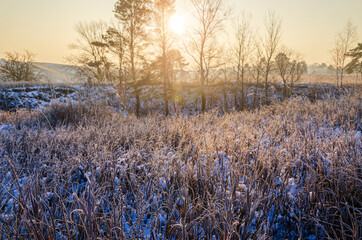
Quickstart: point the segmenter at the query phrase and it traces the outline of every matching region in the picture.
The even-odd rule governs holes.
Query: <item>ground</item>
[[[161,114],[137,118],[132,115],[126,116],[122,112],[96,104],[69,102],[64,104],[52,103],[41,110],[31,111],[2,112],[0,119],[0,219],[0,234],[4,239],[14,237],[34,239],[192,239],[314,239],[331,238],[360,239],[362,215],[362,131],[362,97],[356,93],[311,100],[306,97],[293,98],[249,111],[224,113],[213,111],[193,116],[181,115],[166,118]]]

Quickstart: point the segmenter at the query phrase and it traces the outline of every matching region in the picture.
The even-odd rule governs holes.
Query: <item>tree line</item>
[[[164,109],[165,115],[169,114],[169,103],[173,98],[173,74],[175,69],[181,71],[186,65],[185,57],[190,58],[190,62],[197,73],[196,79],[201,100],[201,112],[205,111],[207,107],[207,91],[210,84],[216,81],[225,81],[225,87],[228,83],[233,82],[234,106],[239,110],[245,109],[245,82],[252,79],[256,81],[256,88],[264,86],[264,98],[268,100],[271,75],[279,74],[283,79],[285,96],[289,95],[293,86],[307,70],[307,65],[298,55],[288,50],[280,51],[281,39],[281,21],[275,12],[269,11],[265,18],[265,35],[259,35],[251,29],[250,15],[244,14],[240,15],[237,20],[232,21],[234,26],[233,36],[227,48],[219,36],[227,34],[224,30],[226,22],[232,19],[230,11],[225,4],[225,0],[190,0],[196,25],[190,30],[189,41],[180,41],[170,30],[168,26],[171,17],[175,12],[175,0],[161,0],[152,2],[145,0],[120,0],[115,3],[114,10],[116,22],[109,26],[102,22],[79,23],[75,29],[79,35],[79,39],[70,47],[77,50],[77,54],[70,58],[74,64],[82,66],[79,69],[92,80],[99,82],[106,81],[117,81],[125,105],[130,94],[135,98],[135,112],[138,117],[140,113],[142,87],[152,80],[162,84]],[[258,97],[255,93],[255,103]]]
[[[189,65],[189,69],[193,69],[195,81],[201,101],[201,112],[206,111],[208,90],[210,85],[216,82],[221,82],[225,100],[227,91],[232,92],[234,105],[237,110],[241,110],[245,108],[247,90],[245,83],[251,81],[255,83],[255,90],[253,94],[253,105],[258,105],[260,101],[268,102],[271,83],[277,78],[281,80],[283,87],[283,94],[285,98],[291,96],[295,85],[307,71],[307,65],[299,53],[284,46],[281,40],[282,21],[274,11],[268,11],[265,16],[264,23],[264,31],[260,33],[251,28],[251,17],[248,13],[234,14],[226,5],[225,0],[189,0],[195,22],[187,35],[187,40],[181,39],[169,29],[169,20],[175,12],[175,0],[160,0],[156,1],[142,0],[119,0],[115,2],[113,12],[115,19],[114,23],[108,24],[101,21],[80,22],[74,27],[79,37],[70,47],[75,53],[67,58],[76,68],[81,75],[86,77],[89,83],[116,82],[125,109],[131,98],[135,99],[134,112],[139,117],[141,113],[141,97],[145,86],[152,83],[156,83],[162,86],[162,96],[165,114],[170,115],[170,105],[174,103],[175,86],[179,73],[186,72],[185,68]],[[356,29],[349,20],[344,30],[337,34],[335,46],[332,51],[338,85],[342,86],[344,74],[354,72],[361,73],[361,44],[353,48],[357,41]],[[6,61],[1,67],[1,71],[11,78],[8,63],[12,61]],[[226,24],[233,25],[231,34],[224,31]],[[219,36],[227,36],[227,41]],[[24,61],[15,59],[15,63]],[[263,89],[259,94],[257,89]]]

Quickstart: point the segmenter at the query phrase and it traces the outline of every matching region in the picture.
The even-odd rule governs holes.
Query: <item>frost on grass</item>
[[[221,116],[213,112],[198,116],[165,118],[161,116],[139,118],[125,117],[120,113],[106,113],[101,108],[78,116],[74,119],[82,118],[81,124],[67,124],[63,121],[50,125],[40,125],[36,128],[28,122],[32,113],[15,113],[5,118],[10,122],[16,117],[17,126],[5,125],[0,132],[0,208],[0,236],[6,239],[17,235],[21,238],[70,239],[285,239],[361,239],[362,200],[362,139],[359,125],[362,114],[362,100],[360,96],[349,96],[338,99],[329,99],[312,103],[304,99],[296,99],[250,112],[233,113]],[[68,111],[77,114],[73,108]],[[53,108],[57,112],[63,108]]]
[[[13,87],[9,87],[1,89],[0,96],[0,109],[4,110],[25,109],[42,109],[49,104],[57,102],[64,103],[81,103],[85,104],[90,103],[98,103],[104,106],[108,106],[116,110],[120,110],[121,102],[117,92],[112,86],[99,86],[89,87],[78,85],[68,87],[54,86],[55,87],[45,86],[35,86]]]

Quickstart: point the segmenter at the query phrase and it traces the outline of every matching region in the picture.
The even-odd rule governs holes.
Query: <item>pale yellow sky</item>
[[[110,21],[113,16],[112,10],[116,0],[0,0],[0,56],[2,57],[4,52],[26,49],[36,54],[36,60],[44,62],[66,63],[64,57],[70,54],[69,46],[77,37],[73,26],[80,21],[101,20]],[[268,9],[273,9],[282,19],[282,42],[288,47],[300,52],[308,63],[321,62],[330,62],[329,50],[332,46],[336,33],[341,30],[349,19],[357,26],[360,43],[362,39],[362,0],[251,0],[229,0],[228,4],[232,7],[234,15],[242,11],[249,12],[252,16],[253,27],[263,33],[263,21],[265,13]],[[184,14],[192,10],[188,0],[176,0],[177,11]]]

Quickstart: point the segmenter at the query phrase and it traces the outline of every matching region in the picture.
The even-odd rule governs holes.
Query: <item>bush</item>
[[[23,52],[25,53],[13,52],[12,53],[8,52],[6,54],[6,58],[4,63],[0,64],[0,71],[1,77],[8,81],[20,82],[21,81],[35,81],[39,80],[40,76],[35,72],[33,64],[34,58],[34,54],[28,51]]]

